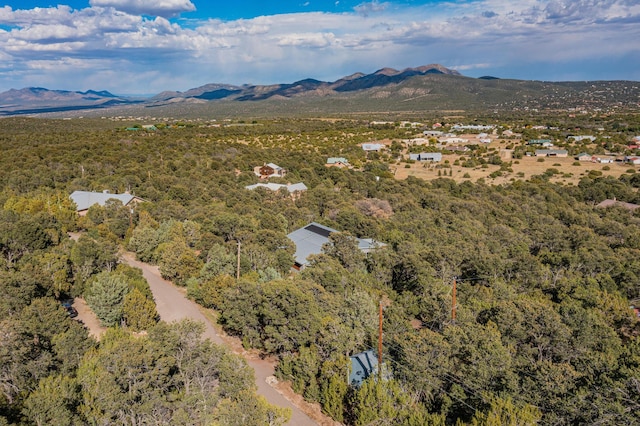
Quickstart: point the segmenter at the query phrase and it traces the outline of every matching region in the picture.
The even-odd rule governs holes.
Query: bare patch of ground
[[[103,335],[107,328],[102,326],[99,320],[92,310],[89,307],[86,302],[83,298],[75,298],[74,300],[73,307],[77,310],[78,316],[74,319],[81,321],[85,326],[88,330],[90,336],[94,337],[95,339],[99,341],[102,335]]]
[[[631,169],[637,170],[637,166],[620,163],[614,163],[606,164],[590,162],[578,162],[572,157],[530,157],[526,156],[520,159],[512,159],[507,151],[497,143],[491,143],[488,148],[494,148],[505,163],[511,163],[511,171],[502,171],[500,176],[490,177],[491,174],[500,170],[500,166],[488,164],[474,167],[464,167],[460,165],[454,165],[457,159],[461,165],[469,157],[459,153],[451,154],[444,154],[442,162],[437,164],[418,162],[411,164],[400,162],[389,167],[397,179],[405,179],[410,176],[426,180],[431,180],[443,177],[452,179],[459,183],[466,181],[476,182],[481,179],[488,184],[497,185],[509,183],[518,180],[529,180],[532,176],[541,175],[550,169],[555,169],[559,172],[550,177],[549,181],[569,185],[575,185],[591,171],[600,171],[602,175],[617,178]]]

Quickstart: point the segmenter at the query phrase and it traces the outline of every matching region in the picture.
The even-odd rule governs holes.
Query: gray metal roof
[[[349,383],[353,386],[360,386],[364,380],[377,371],[378,361],[377,357],[372,350],[370,350],[350,356],[351,364],[351,368],[349,378]]]
[[[313,254],[320,254],[322,251],[322,245],[329,241],[329,234],[341,231],[313,222],[304,227],[296,230],[288,234],[288,238],[294,242],[296,246],[296,251],[294,255],[295,261],[300,265],[304,265],[308,264],[307,257]],[[358,239],[358,245],[359,249],[366,253],[377,247],[385,245],[370,239]]]
[[[81,211],[89,209],[92,205],[97,204],[104,206],[109,199],[113,199],[120,200],[124,206],[126,205],[136,198],[134,195],[128,193],[120,194],[114,194],[107,192],[74,191],[70,196],[72,200],[77,206],[76,210]]]
[[[297,191],[305,191],[308,189],[304,183],[300,182],[295,184],[290,184],[284,185],[286,184],[268,183],[259,183],[251,185],[246,186],[245,189],[252,190],[261,187],[274,191],[277,191],[282,188],[286,188],[291,194]]]
[[[418,154],[412,153],[414,154],[409,154],[411,160],[418,161],[429,161],[440,162],[442,159],[442,153],[431,153],[423,152]]]
[[[348,163],[348,160],[346,158],[342,157],[329,157],[327,160],[327,164],[346,163],[344,164]]]

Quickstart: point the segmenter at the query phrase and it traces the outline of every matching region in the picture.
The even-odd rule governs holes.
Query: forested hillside
[[[250,373],[239,359],[197,338],[201,332],[195,324],[155,325],[153,311],[143,318],[132,318],[141,302],[126,306],[125,297],[149,300],[148,290],[134,271],[117,264],[118,246],[134,251],[140,260],[157,264],[163,276],[186,288],[191,298],[216,312],[227,333],[240,337],[245,346],[279,358],[278,376],[309,400],[319,402],[325,412],[343,424],[500,425],[640,424],[640,322],[629,305],[640,298],[640,214],[620,207],[596,208],[606,197],[640,204],[640,174],[627,173],[616,179],[589,175],[573,186],[554,185],[542,176],[499,186],[441,178],[428,182],[411,177],[397,181],[389,171],[390,156],[365,153],[357,144],[373,140],[406,138],[408,130],[392,126],[375,128],[356,120],[273,120],[249,123],[155,123],[157,130],[125,130],[135,124],[100,120],[38,120],[21,118],[0,120],[0,251],[2,258],[0,317],[0,424],[242,424],[237,415],[240,411],[257,424],[276,424],[287,416],[255,397]],[[60,306],[59,301],[71,296],[95,297],[108,291],[121,288],[121,311],[108,310],[115,327],[97,344]],[[340,230],[303,271],[291,273],[295,248],[286,234],[313,221]],[[360,388],[348,385],[349,356],[378,346],[378,303],[384,305],[383,344],[384,380],[368,379]],[[131,210],[115,203],[90,209],[86,217],[77,218],[68,197],[73,190],[130,192],[146,201]],[[287,176],[271,182],[304,182],[309,189],[296,198],[283,191],[244,188],[258,181],[252,169],[272,161],[288,170]],[[386,245],[366,255],[357,249],[354,237],[374,238]],[[347,156],[355,169],[326,168],[326,158]],[[452,287],[457,286],[456,319],[452,320]],[[69,230],[83,233],[78,242],[66,238]]]

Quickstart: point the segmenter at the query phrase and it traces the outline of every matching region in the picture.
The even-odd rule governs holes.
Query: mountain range
[[[157,115],[174,114],[178,112],[192,114],[203,113],[248,113],[254,115],[266,111],[276,114],[299,113],[341,113],[350,112],[415,111],[445,109],[473,110],[483,108],[503,109],[554,108],[638,108],[640,104],[640,82],[618,81],[572,82],[550,82],[502,79],[491,77],[471,78],[437,64],[401,70],[384,68],[370,74],[356,73],[331,82],[307,79],[289,83],[269,85],[252,85],[208,84],[182,92],[166,91],[148,98],[115,95],[107,91],[90,90],[83,92],[55,90],[34,87],[0,93],[0,115],[82,113],[95,110],[104,115],[109,111],[115,114],[152,112]]]

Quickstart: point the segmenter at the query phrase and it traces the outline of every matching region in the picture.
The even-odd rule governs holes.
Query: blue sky
[[[505,78],[557,81],[578,80],[640,80],[640,0],[427,0],[353,1],[349,0],[247,1],[213,2],[209,0],[10,0],[0,7],[0,91],[34,86],[67,90],[108,90],[117,94],[153,94],[166,90],[186,90],[209,83],[250,84],[286,83],[306,78],[332,81],[355,72],[372,72],[384,67],[401,69],[435,63],[454,69],[470,77],[489,75]]]

